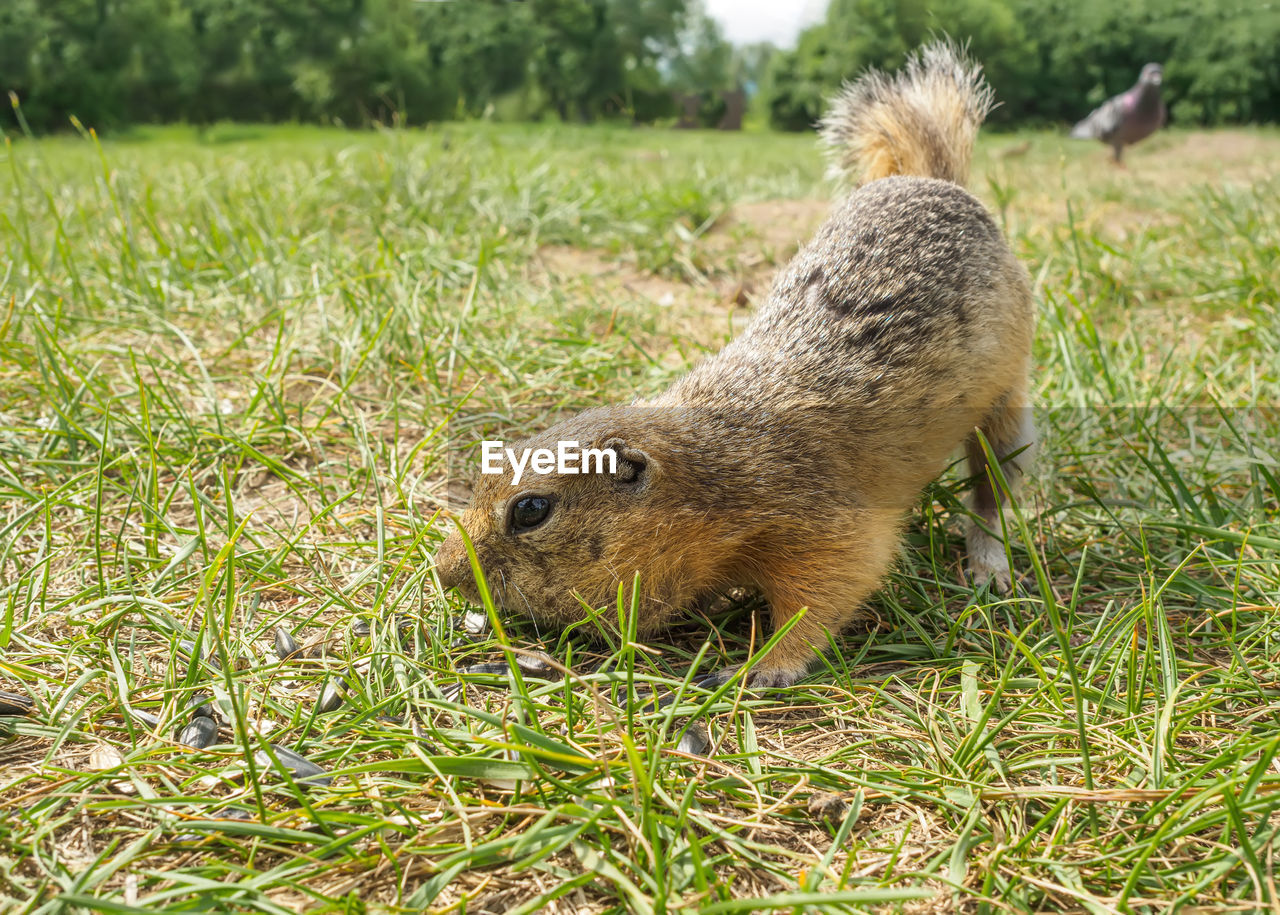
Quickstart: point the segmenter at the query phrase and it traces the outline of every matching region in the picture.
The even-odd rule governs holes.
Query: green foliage
[[[774,55],[767,71],[763,93],[771,124],[777,128],[794,131],[806,129],[814,125],[823,111],[826,97],[833,88],[839,85],[842,66],[833,65],[833,60],[844,58],[832,53],[835,37],[823,29],[810,29],[801,35],[798,46],[794,51],[782,52]]]
[[[694,9],[680,38],[680,51],[672,62],[673,86],[681,91],[692,92],[735,88],[732,64],[734,56],[733,48],[725,39],[719,24],[701,9]]]
[[[99,130],[138,122],[307,121],[356,125],[383,122],[417,123],[486,113],[504,96],[520,94],[524,114],[532,101],[566,119],[591,120],[606,114],[633,111],[637,93],[643,111],[663,115],[661,99],[669,95],[659,64],[676,53],[676,37],[685,20],[685,0],[531,0],[527,3],[486,0],[441,3],[395,0],[143,0],[8,0],[0,6],[0,89],[15,93],[28,126],[37,131],[67,128],[71,117]]]
[[[796,49],[774,58],[763,98],[774,127],[795,130],[811,125],[822,112],[825,98],[843,82],[869,67],[893,68],[900,64],[908,51],[933,35],[946,34],[967,43],[974,56],[982,62],[1002,104],[991,116],[994,123],[1058,122],[1076,120],[1101,101],[1131,85],[1144,62],[1159,61],[1166,64],[1166,93],[1175,119],[1197,123],[1268,122],[1280,119],[1280,9],[1270,4],[1253,7],[1241,2],[1225,9],[1188,0],[1072,0],[832,0],[826,20],[803,33]]]
[[[0,5],[0,88],[20,101],[21,111],[0,116],[2,130],[65,131],[73,118],[100,130],[140,123],[315,122],[354,126],[490,116],[578,121],[620,116],[646,122],[678,114],[672,93],[702,92],[709,101],[699,120],[714,125],[725,89],[761,90],[759,104],[775,127],[797,131],[813,126],[833,90],[868,67],[895,68],[918,44],[939,33],[967,42],[1001,99],[993,123],[1058,123],[1076,120],[1105,98],[1130,86],[1146,61],[1165,62],[1166,93],[1174,120],[1191,123],[1262,122],[1280,120],[1280,6],[1231,0],[1226,8],[1186,0],[832,0],[825,21],[802,34],[795,49],[778,52],[768,44],[734,49],[699,0],[454,0],[445,3],[414,0],[4,0]]]

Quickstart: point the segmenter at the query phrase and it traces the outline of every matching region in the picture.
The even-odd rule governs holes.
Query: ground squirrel
[[[923,47],[896,76],[868,72],[836,98],[821,128],[837,172],[862,180],[778,277],[768,299],[742,334],[653,399],[583,412],[522,443],[521,448],[553,448],[563,440],[615,451],[614,473],[525,475],[517,486],[511,469],[480,477],[462,521],[498,606],[562,626],[581,621],[589,608],[611,605],[639,572],[643,592],[638,631],[649,636],[698,599],[736,585],[754,587],[767,599],[775,626],[808,611],[771,651],[752,666],[749,683],[762,687],[792,684],[861,608],[893,563],[903,522],[924,488],[962,444],[977,485],[968,537],[969,569],[975,580],[1009,584],[997,499],[974,428],[981,429],[1011,481],[1023,473],[1033,438],[1026,395],[1034,314],[1028,278],[984,206],[963,188],[977,131],[993,100],[979,68],[946,41]],[[435,557],[441,584],[476,599],[478,592],[460,536],[453,530]]]

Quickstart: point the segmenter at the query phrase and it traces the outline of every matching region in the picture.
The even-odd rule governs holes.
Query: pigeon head
[[[1157,87],[1161,85],[1163,76],[1163,69],[1161,64],[1153,63],[1148,63],[1143,68],[1139,79],[1139,83],[1155,86]]]

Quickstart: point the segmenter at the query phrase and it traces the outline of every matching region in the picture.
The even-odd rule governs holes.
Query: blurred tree
[[[727,41],[719,24],[706,13],[702,3],[696,0],[691,5],[685,18],[669,67],[671,87],[679,91],[698,92],[724,90],[736,87],[736,74],[733,70],[734,49]]]
[[[628,70],[653,66],[670,58],[676,49],[679,33],[688,14],[688,0],[609,0],[610,17],[624,68]]]
[[[49,52],[42,45],[51,25],[36,0],[12,0],[0,6],[0,88],[22,100],[25,116],[28,120],[35,119],[38,125],[44,126],[45,117],[40,107],[42,100],[34,87],[42,84],[42,91],[48,91],[51,82],[41,74],[42,55]],[[7,110],[10,104],[9,99],[0,97],[0,101]]]
[[[394,123],[418,124],[456,116],[461,91],[459,75],[448,71],[444,59],[451,24],[452,4],[427,4],[409,0],[366,0],[352,33],[340,41],[331,68],[335,96],[328,115],[343,124]]]
[[[16,94],[29,127],[37,131],[67,129],[71,115],[99,129],[146,121],[301,120],[361,125],[376,122],[420,123],[452,117],[487,116],[503,98],[519,96],[518,116],[536,117],[547,111],[571,121],[623,114],[641,120],[674,116],[673,90],[707,92],[756,86],[772,124],[788,129],[806,129],[817,120],[831,91],[869,66],[896,68],[912,47],[938,33],[968,42],[1001,100],[992,121],[1068,122],[1132,83],[1142,63],[1165,62],[1166,92],[1175,119],[1201,123],[1280,120],[1280,5],[1274,2],[1169,0],[831,0],[825,20],[804,32],[793,50],[775,51],[766,45],[733,50],[699,0],[458,0],[436,3],[396,0],[0,0],[0,90]],[[0,119],[6,130],[19,126],[7,105]],[[710,107],[700,119],[714,122]]]
[[[708,15],[701,0],[690,1],[667,68],[667,83],[680,112],[679,126],[715,127],[726,114],[726,93],[737,91],[740,87],[734,64],[734,47],[725,39],[719,23]]]
[[[780,53],[772,60],[763,92],[773,125],[786,129],[803,129],[816,121],[830,92],[868,67],[896,68],[909,50],[933,35],[946,34],[965,43],[984,66],[1001,104],[992,114],[992,122],[1073,121],[1105,98],[1132,85],[1142,65],[1150,60],[1166,63],[1166,89],[1175,118],[1205,123],[1239,120],[1270,121],[1280,119],[1280,5],[1235,0],[1214,6],[1191,0],[926,0],[832,0],[825,21],[803,33],[795,50]]]
[[[612,97],[621,109],[625,74],[618,33],[611,28],[610,5],[606,0],[531,0],[535,34],[531,73],[546,94],[554,110],[562,120],[590,121],[603,109],[605,101]]]
[[[1207,124],[1280,121],[1280,4],[1252,4],[1245,0],[1230,0],[1219,7],[1181,0],[1179,14],[1154,21],[1150,28],[1155,46],[1166,49],[1166,80],[1174,119]]]
[[[801,32],[796,49],[779,52],[772,57],[766,71],[762,93],[770,124],[778,129],[795,131],[813,128],[824,109],[826,97],[840,84],[840,78],[832,73],[839,69],[830,61],[842,59],[842,55],[831,53],[835,38],[825,27],[816,26]],[[850,65],[849,74],[855,74],[859,69]]]
[[[762,85],[773,57],[778,51],[777,47],[770,42],[764,41],[734,47],[731,67],[734,82],[744,87],[749,94],[754,94]]]

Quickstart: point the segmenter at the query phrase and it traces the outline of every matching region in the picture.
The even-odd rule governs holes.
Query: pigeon
[[[1077,124],[1069,135],[1078,139],[1098,139],[1112,146],[1115,163],[1121,164],[1123,147],[1143,140],[1164,125],[1166,118],[1166,109],[1161,97],[1162,65],[1148,62],[1143,68],[1136,84],[1125,92],[1109,99]]]

